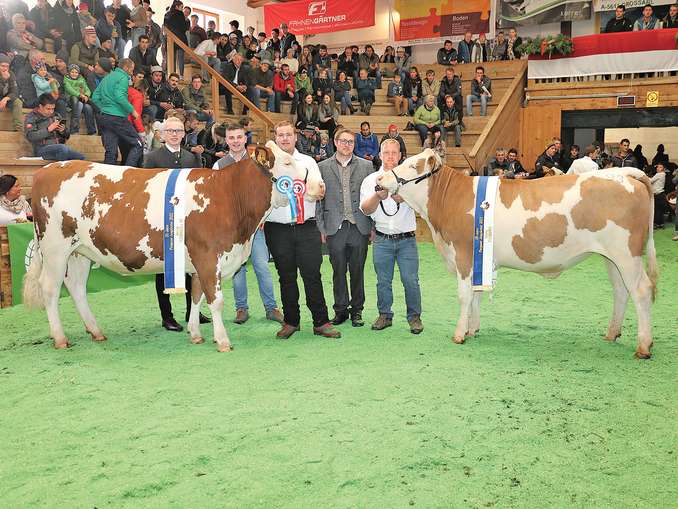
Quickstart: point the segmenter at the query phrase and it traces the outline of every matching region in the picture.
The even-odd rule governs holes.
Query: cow
[[[92,313],[86,299],[86,285],[91,262],[121,274],[161,274],[164,268],[163,243],[165,187],[170,169],[143,169],[99,164],[85,161],[69,161],[50,164],[37,172],[32,190],[35,239],[40,255],[33,257],[24,280],[24,303],[28,308],[45,307],[55,348],[70,347],[59,317],[58,302],[62,281],[66,285],[87,330],[95,341],[106,340]],[[215,341],[220,352],[231,351],[231,345],[222,321],[223,297],[221,282],[223,278],[231,278],[250,255],[252,238],[257,228],[273,208],[288,205],[290,200],[278,191],[273,182],[283,175],[306,181],[306,192],[313,201],[322,198],[325,189],[319,172],[308,172],[270,140],[265,146],[257,146],[252,158],[243,160],[223,170],[193,169],[188,173],[185,195],[186,204],[185,231],[186,271],[195,274],[191,297],[193,303],[187,327],[192,344],[203,343],[199,323],[199,306],[205,296],[212,315]]]
[[[494,212],[494,253],[496,266],[538,273],[552,278],[594,253],[604,256],[614,295],[614,308],[605,339],[614,341],[621,336],[621,328],[629,293],[635,303],[638,319],[637,358],[649,358],[652,341],[650,310],[656,293],[657,265],[653,234],[654,199],[649,180],[642,171],[630,168],[619,168],[569,176],[559,176],[535,180],[503,179],[499,181]],[[443,165],[439,157],[429,148],[378,178],[377,183],[391,193],[398,193],[428,224],[436,247],[445,261],[450,272],[457,274],[460,312],[453,338],[454,343],[462,344],[467,336],[473,336],[480,328],[479,308],[482,292],[473,292],[472,277],[475,198],[479,177],[470,177]],[[644,267],[642,257],[645,245],[647,249],[647,273]]]

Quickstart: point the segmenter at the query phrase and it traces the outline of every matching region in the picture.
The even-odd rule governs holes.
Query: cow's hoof
[[[614,335],[608,333],[604,338],[605,341],[608,341],[613,342],[620,337],[621,337],[621,333],[618,333]]]
[[[105,335],[101,334],[96,335],[91,333],[90,333],[92,337],[92,340],[96,342],[100,342],[107,341],[107,337]]]
[[[456,344],[463,344],[465,341],[465,337],[463,337],[455,336],[452,341]]]
[[[469,330],[466,332],[466,336],[473,337],[479,331],[476,329],[474,330]]]
[[[216,349],[220,352],[229,352],[233,350],[233,347],[229,344],[225,345],[219,345]]]
[[[635,353],[635,358],[640,359],[647,359],[651,358],[651,354],[648,349],[648,351],[637,349]]]
[[[192,344],[202,344],[205,342],[203,338],[201,337],[193,337],[189,339]]]
[[[57,349],[65,349],[70,347],[71,345],[69,341],[68,340],[65,340],[61,341],[55,341],[54,344],[54,348]]]

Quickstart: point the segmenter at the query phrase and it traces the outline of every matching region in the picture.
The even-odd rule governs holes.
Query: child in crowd
[[[313,158],[315,154],[316,136],[316,131],[317,127],[311,124],[308,124],[303,128],[299,137],[296,145],[296,149],[301,153],[309,156]]]
[[[93,135],[97,132],[94,115],[94,111],[90,102],[91,92],[84,77],[80,73],[79,65],[71,64],[68,68],[68,75],[64,77],[64,89],[72,114],[70,132],[72,134],[78,134],[80,127],[80,117],[84,113],[87,130],[87,135]]]
[[[144,139],[144,155],[161,147],[162,145],[162,140],[160,132],[161,128],[161,123],[152,119],[150,115],[144,114],[142,117],[142,122],[145,130]]]
[[[315,148],[314,159],[318,162],[325,160],[329,158],[334,154],[334,150],[329,140],[330,139],[328,134],[324,132],[321,132],[320,137],[320,141]]]
[[[253,143],[252,122],[249,117],[245,116],[246,117],[241,117],[239,121],[239,125],[244,129],[246,137],[246,144],[249,145]]]
[[[58,87],[58,82],[48,73],[46,65],[43,63],[39,63],[35,68],[31,78],[38,97],[45,93],[51,94],[56,100],[59,96]]]

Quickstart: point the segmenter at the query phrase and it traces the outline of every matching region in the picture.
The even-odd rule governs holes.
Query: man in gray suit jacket
[[[372,220],[360,210],[360,189],[363,179],[374,171],[373,164],[352,154],[355,141],[354,133],[348,129],[338,129],[334,136],[335,145],[337,149],[334,156],[320,163],[319,168],[326,187],[325,198],[317,203],[316,217],[318,227],[327,246],[333,270],[334,316],[332,323],[337,326],[350,318],[354,327],[363,326],[362,312],[365,300],[364,283],[364,267],[367,254],[368,240],[372,227]],[[347,267],[350,274],[351,287],[350,294],[350,302],[346,275]]]

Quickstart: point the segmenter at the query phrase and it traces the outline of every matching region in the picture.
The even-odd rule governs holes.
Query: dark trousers
[[[326,241],[331,263],[333,268],[333,278],[334,310],[336,314],[343,314],[349,311],[349,304],[351,312],[362,312],[365,300],[364,281],[364,269],[368,247],[368,236],[362,234],[354,224],[345,220],[336,234],[327,237]],[[348,269],[350,276],[350,300],[346,274]]]
[[[284,320],[288,324],[296,327],[300,324],[299,289],[297,282],[297,269],[300,273],[304,284],[307,305],[312,314],[314,327],[320,326],[329,322],[327,307],[324,296],[320,270],[322,262],[321,245],[321,239],[315,220],[309,220],[300,225],[290,225],[270,222],[266,222],[264,228],[266,242],[275,264],[279,277]]]
[[[654,196],[654,224],[658,226],[663,226],[665,222],[665,215],[669,207],[667,199],[665,193],[661,193]]]
[[[155,283],[157,297],[162,319],[165,320],[173,317],[172,309],[170,299],[170,295],[164,293],[165,286],[164,285],[164,274],[156,274]],[[186,300],[186,315],[189,315],[191,307],[191,292],[192,278],[190,274],[185,274]]]
[[[104,164],[116,164],[119,145],[123,143],[129,146],[129,151],[123,164],[134,166],[137,161],[143,157],[143,151],[139,135],[126,117],[121,117],[102,113],[99,118],[99,126],[105,151]]]

